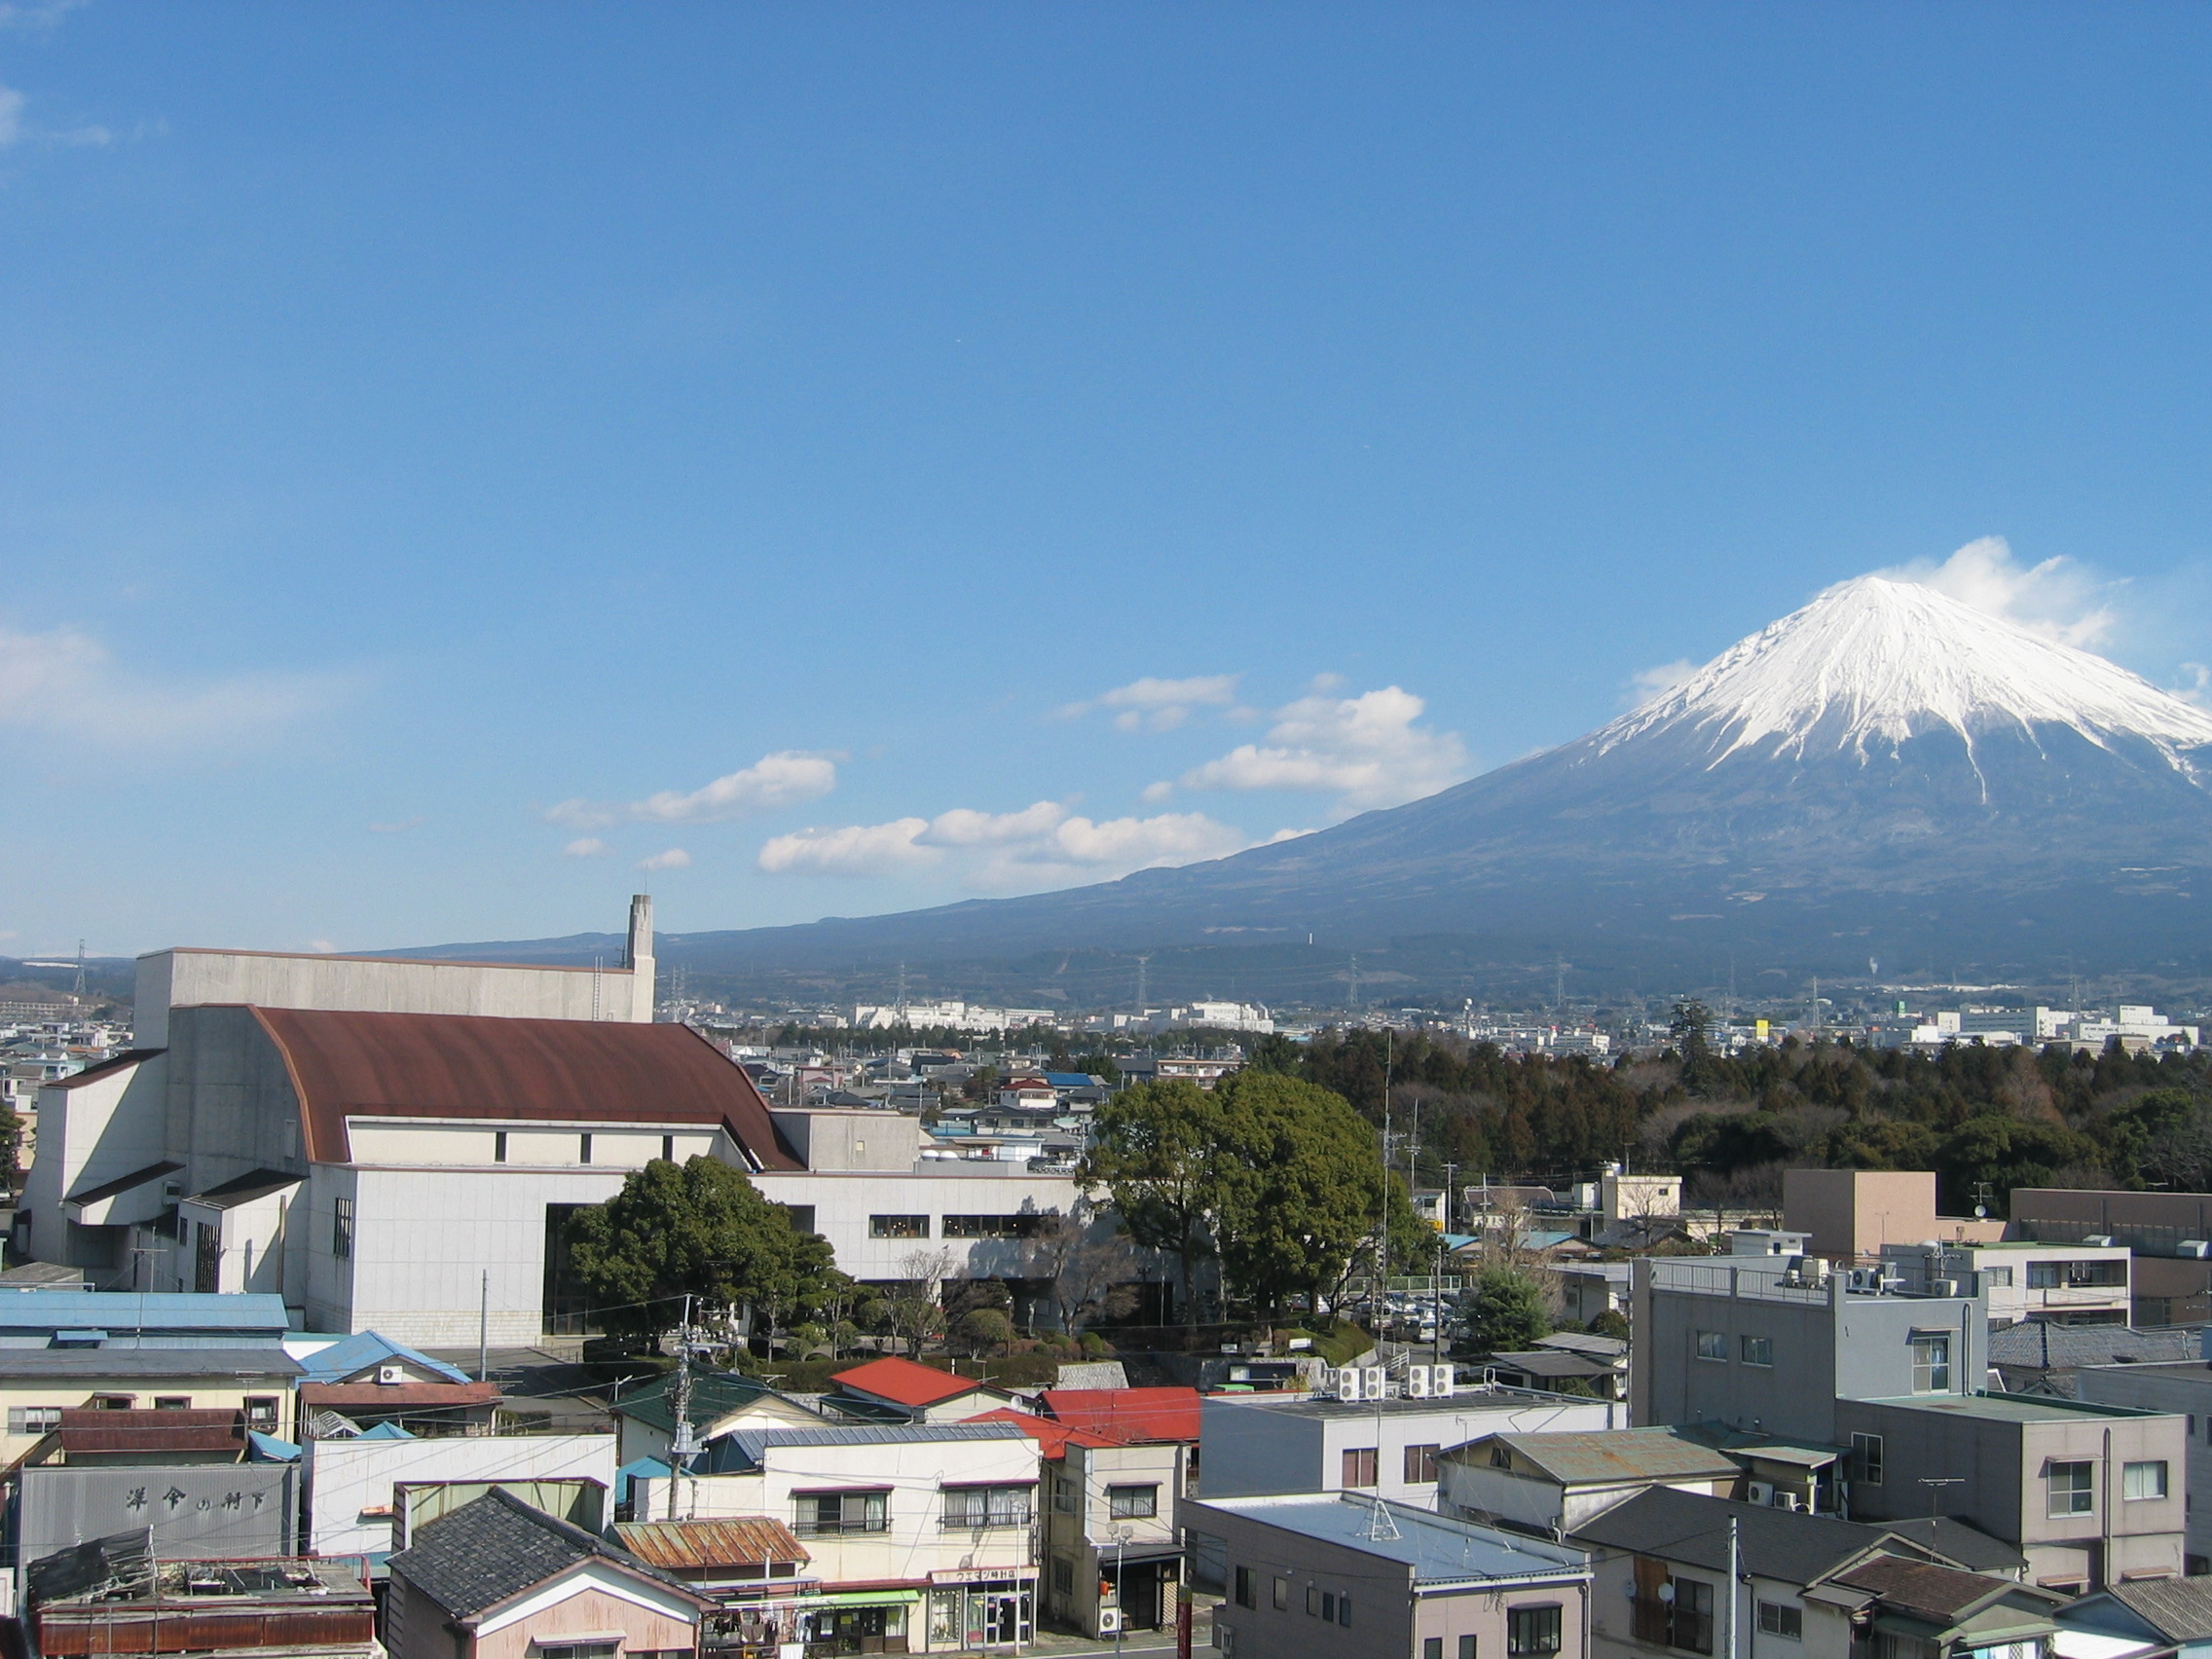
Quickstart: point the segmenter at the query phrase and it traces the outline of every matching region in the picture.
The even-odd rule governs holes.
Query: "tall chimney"
[[[655,995],[655,971],[652,900],[647,893],[632,896],[625,962],[631,973],[630,1021],[649,1022],[653,1019]]]

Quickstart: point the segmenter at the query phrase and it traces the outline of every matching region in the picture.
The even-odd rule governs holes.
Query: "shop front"
[[[1127,1631],[1160,1630],[1172,1620],[1174,1592],[1180,1576],[1181,1551],[1175,1549],[1120,1552],[1102,1551],[1100,1555],[1099,1607],[1120,1609],[1122,1630]]]
[[[947,1569],[933,1573],[929,1599],[929,1648],[933,1651],[1013,1651],[1027,1646],[1034,1639],[1035,1575],[1030,1568]]]
[[[922,1610],[922,1596],[915,1588],[838,1593],[733,1604],[709,1618],[705,1650],[716,1659],[793,1659],[794,1650],[808,1659],[844,1659],[848,1655],[903,1654],[918,1650],[916,1626]]]

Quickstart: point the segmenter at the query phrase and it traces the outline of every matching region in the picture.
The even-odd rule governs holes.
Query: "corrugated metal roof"
[[[697,1568],[729,1566],[762,1566],[772,1563],[806,1563],[811,1556],[783,1523],[767,1516],[712,1519],[617,1523],[613,1530],[621,1546],[646,1564],[661,1568]]]
[[[707,1039],[682,1024],[256,1008],[250,1012],[281,1052],[301,1101],[311,1161],[349,1162],[348,1116],[571,1122],[586,1125],[637,1121],[721,1125],[763,1168],[796,1171],[804,1167],[777,1130],[752,1079]]]
[[[271,1294],[135,1293],[10,1288],[0,1292],[0,1333],[46,1332],[76,1328],[104,1328],[116,1333],[180,1331],[269,1334],[277,1340],[289,1329],[282,1297]]]
[[[1007,1422],[977,1422],[831,1426],[815,1429],[742,1429],[722,1438],[757,1464],[766,1451],[776,1448],[860,1446],[966,1441],[1006,1441],[1025,1438],[1019,1428]]]
[[[487,1382],[414,1382],[396,1384],[366,1382],[331,1384],[305,1382],[299,1388],[302,1405],[314,1410],[329,1409],[355,1415],[364,1411],[417,1407],[465,1407],[493,1403],[501,1398],[499,1384]]]
[[[2110,1587],[2110,1595],[2150,1623],[2168,1641],[2179,1642],[2201,1641],[2212,1636],[2212,1578],[2197,1576],[2123,1582]]]
[[[233,1410],[115,1410],[64,1409],[56,1432],[65,1454],[95,1454],[185,1452],[244,1452],[243,1413]]]
[[[174,1379],[181,1382],[218,1378],[268,1379],[283,1386],[300,1375],[301,1367],[276,1345],[255,1347],[178,1346],[61,1348],[0,1347],[0,1368],[12,1379]]]
[[[904,1406],[924,1408],[992,1386],[982,1380],[964,1378],[893,1355],[833,1374],[830,1380],[841,1387],[886,1399]]]
[[[1047,1388],[1038,1396],[1041,1407],[1051,1418],[1125,1443],[1152,1441],[1197,1442],[1200,1436],[1202,1402],[1196,1389],[1184,1385],[1098,1390]]]
[[[1698,1443],[1668,1427],[1544,1433],[1501,1433],[1488,1438],[1510,1447],[1514,1455],[1565,1484],[1598,1484],[1621,1481],[1733,1476],[1740,1472],[1740,1464],[1719,1451]]]

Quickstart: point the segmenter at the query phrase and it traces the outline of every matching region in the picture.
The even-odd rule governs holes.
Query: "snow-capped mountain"
[[[1569,960],[1668,970],[1857,968],[1873,956],[1900,971],[2018,975],[2212,963],[2212,715],[2108,662],[1915,584],[1870,576],[1845,582],[1726,651],[1683,682],[1589,735],[1415,802],[1226,859],[1064,892],[794,928],[688,936],[662,954],[707,970],[1004,959],[1040,951],[1305,942],[1362,950],[1397,936],[1461,937],[1466,961]]]

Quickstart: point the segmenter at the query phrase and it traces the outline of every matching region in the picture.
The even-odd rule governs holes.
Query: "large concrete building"
[[[561,1232],[574,1209],[604,1201],[649,1160],[711,1156],[745,1171],[801,1226],[827,1235],[843,1270],[866,1281],[906,1277],[911,1258],[945,1252],[944,1271],[1025,1281],[1026,1238],[1043,1216],[1074,1207],[1072,1178],[1007,1163],[921,1159],[917,1121],[890,1112],[771,1111],[744,1070],[684,1025],[652,1023],[651,902],[635,900],[623,965],[607,970],[185,950],[139,959],[137,1048],[40,1090],[37,1153],[17,1220],[16,1245],[35,1260],[77,1266],[107,1288],[270,1292],[307,1328],[346,1333],[374,1328],[404,1343],[473,1344],[483,1314],[496,1344],[585,1330],[589,1308],[567,1269]]]

